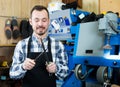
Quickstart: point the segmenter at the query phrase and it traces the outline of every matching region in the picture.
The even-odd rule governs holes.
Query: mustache
[[[45,29],[46,28],[42,26],[38,26],[37,29],[40,28],[41,28]]]

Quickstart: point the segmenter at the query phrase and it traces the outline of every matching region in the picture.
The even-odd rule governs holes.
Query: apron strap
[[[28,59],[28,55],[30,51],[30,46],[32,41],[32,37],[31,35],[28,41],[28,46],[27,53],[27,57]]]

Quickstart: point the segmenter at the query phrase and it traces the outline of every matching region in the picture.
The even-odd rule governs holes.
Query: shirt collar
[[[32,35],[32,40],[37,41],[35,42],[39,42],[38,38],[33,34]],[[48,34],[44,39],[43,37],[43,41],[47,41],[48,39]]]

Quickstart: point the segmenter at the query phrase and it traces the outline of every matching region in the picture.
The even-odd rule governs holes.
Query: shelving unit
[[[0,44],[0,87],[11,87],[10,84],[14,82],[9,78],[9,69],[11,64],[13,52],[14,52],[14,47],[17,45],[15,44]]]

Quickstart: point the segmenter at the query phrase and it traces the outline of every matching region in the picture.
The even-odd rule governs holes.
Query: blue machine
[[[113,84],[115,79],[117,77],[112,74],[117,74],[113,71],[115,70],[118,70],[119,72],[120,64],[120,38],[119,21],[120,23],[118,16],[114,13],[108,13],[98,20],[90,22],[83,23],[79,23],[78,21],[78,17],[80,21],[91,13],[79,10],[67,9],[68,10],[57,11],[59,12],[54,12],[51,14],[50,15],[51,20],[51,24],[49,28],[49,34],[57,39],[61,40],[64,44],[68,53],[69,61],[69,75],[64,81],[61,86],[64,87],[87,87],[87,83],[97,84],[100,85],[96,87],[108,87],[112,82]],[[89,85],[88,87],[93,87]]]

